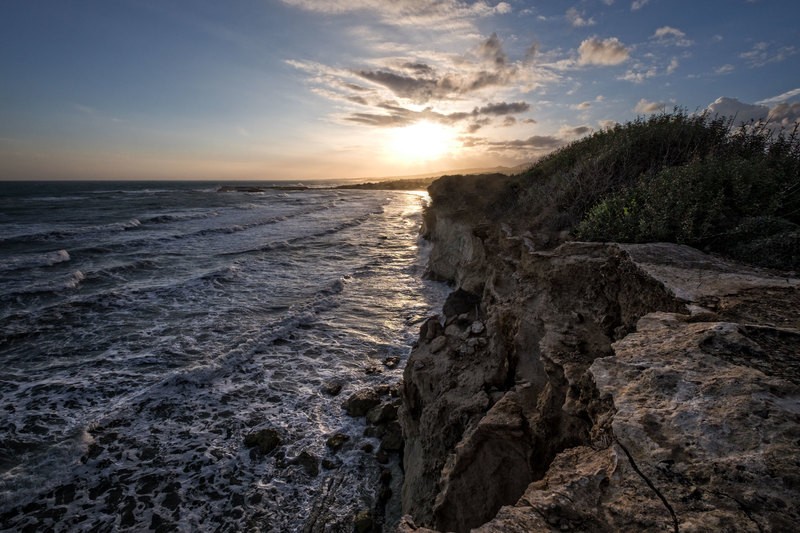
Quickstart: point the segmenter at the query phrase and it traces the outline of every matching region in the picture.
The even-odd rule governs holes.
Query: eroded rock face
[[[455,230],[443,219],[457,217],[459,232],[475,240],[461,259],[455,246],[442,255],[432,254],[431,270],[456,281],[480,302],[472,309],[450,305],[444,315],[427,321],[405,370],[400,418],[405,436],[403,508],[407,514],[398,531],[791,531],[800,528],[800,429],[800,352],[800,280],[745,268],[684,246],[667,244],[639,245],[567,243],[551,251],[535,251],[528,241],[498,224],[470,228],[463,216],[436,210],[425,219],[435,248]]]

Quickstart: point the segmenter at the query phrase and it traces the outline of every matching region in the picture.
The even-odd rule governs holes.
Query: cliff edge
[[[431,186],[432,205],[425,214],[424,233],[434,246],[430,262],[430,275],[455,283],[441,315],[426,321],[405,369],[400,417],[405,439],[402,532],[451,531],[510,532],[571,531],[792,531],[800,529],[800,284],[797,276],[745,266],[677,244],[560,243],[559,234],[533,235],[507,219],[507,204],[517,185],[513,177],[444,178]]]

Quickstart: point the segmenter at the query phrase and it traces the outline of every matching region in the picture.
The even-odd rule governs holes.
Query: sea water
[[[341,404],[356,389],[397,381],[422,319],[440,307],[446,288],[422,279],[426,244],[417,237],[426,193],[325,189],[222,192],[209,183],[83,183],[0,183],[0,530],[137,531],[302,531],[323,492],[331,529],[352,527],[352,515],[369,503],[380,468],[373,455],[362,450],[364,421],[345,416]],[[254,453],[243,444],[245,434],[265,428],[277,429],[284,437],[283,460]],[[303,451],[341,465],[313,476],[290,460]],[[337,431],[351,436],[347,446],[336,454],[325,445],[326,438]],[[321,390],[332,379],[345,385],[340,395],[332,398]],[[396,369],[383,363],[394,356],[402,361]]]

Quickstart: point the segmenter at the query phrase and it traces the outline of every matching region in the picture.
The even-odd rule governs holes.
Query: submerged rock
[[[344,445],[344,444],[350,440],[350,438],[347,434],[341,433],[337,433],[329,437],[326,441],[326,445],[330,448],[335,452],[341,449]]]
[[[260,453],[264,455],[268,454],[281,445],[282,440],[278,431],[271,429],[263,429],[258,431],[252,432],[245,436],[244,441],[245,446],[256,449]]]

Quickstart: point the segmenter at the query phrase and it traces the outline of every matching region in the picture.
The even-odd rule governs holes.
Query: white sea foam
[[[214,218],[198,216],[196,204],[185,218],[178,199],[161,219],[149,220],[156,208],[137,214],[126,201],[98,195],[98,208],[124,208],[133,233],[111,228],[83,233],[69,263],[0,278],[0,302],[10,310],[0,324],[0,362],[2,404],[15,406],[3,416],[15,443],[7,460],[18,464],[0,473],[0,512],[13,530],[43,520],[54,497],[65,510],[60,519],[72,529],[147,529],[158,514],[166,527],[186,531],[215,529],[244,530],[254,524],[268,524],[277,531],[301,531],[314,505],[327,490],[331,519],[351,527],[351,516],[367,501],[380,468],[372,455],[362,452],[364,421],[344,417],[340,402],[319,393],[323,382],[339,378],[346,383],[342,398],[361,387],[398,380],[400,368],[367,375],[363,369],[379,367],[384,356],[406,356],[419,320],[439,304],[438,285],[421,281],[422,265],[417,234],[419,202],[400,195],[367,192],[316,191],[283,197],[273,192],[260,197],[208,194]],[[283,433],[282,459],[254,455],[242,443],[248,432],[270,427]],[[312,477],[291,461],[304,452],[342,462],[340,468]],[[324,444],[333,431],[350,435],[351,442],[335,455]],[[12,293],[16,287],[60,285],[62,290],[50,293]],[[131,523],[122,524],[119,509],[131,505]],[[244,199],[256,207],[241,210]]]

